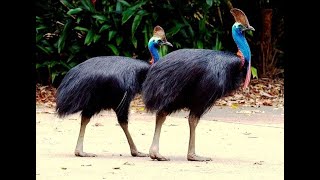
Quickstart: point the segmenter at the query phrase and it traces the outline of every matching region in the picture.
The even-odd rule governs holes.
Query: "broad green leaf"
[[[142,19],[142,16],[140,15],[136,15],[133,22],[132,27],[132,35],[133,37]]]
[[[57,43],[58,49],[58,53],[60,53],[63,49],[65,45],[65,41],[68,34],[69,34],[68,30],[69,31],[71,24],[71,20],[68,20],[66,24],[65,23],[64,28],[62,32],[58,41],[58,45]]]
[[[249,36],[253,37],[253,33],[250,29],[249,31],[246,31],[246,32]]]
[[[126,57],[132,57],[132,55],[127,51],[125,51],[123,52]]]
[[[160,57],[162,57],[166,55],[168,50],[168,47],[166,46],[161,46],[160,49],[159,53]]]
[[[75,7],[66,0],[60,0],[61,3],[67,7],[71,9]]]
[[[143,31],[142,31],[144,34],[144,44],[147,45],[149,41],[149,38],[151,37],[149,37],[147,25],[144,25]]]
[[[72,68],[69,66],[69,65],[62,61],[60,61],[60,64],[67,68],[68,70]]]
[[[194,32],[190,24],[188,27],[188,29],[190,33],[192,38],[194,37]]]
[[[93,38],[93,42],[96,43],[101,37],[101,35],[95,34]]]
[[[135,48],[137,48],[137,39],[133,36],[132,35],[131,41]]]
[[[213,0],[206,0],[206,2],[209,6],[210,8],[212,6],[213,2]]]
[[[199,49],[203,49],[203,42],[199,40],[197,42],[197,48]]]
[[[108,37],[108,41],[111,41],[116,34],[118,32],[114,31],[109,31]]]
[[[66,62],[68,63],[76,56],[73,54],[71,54],[68,58]],[[68,64],[68,66],[69,66],[69,65]]]
[[[43,66],[43,64],[37,63],[36,65],[36,69],[42,68]]]
[[[148,15],[148,12],[145,10],[140,10],[136,13],[139,15],[143,16]]]
[[[117,48],[112,44],[107,44],[107,45],[112,51],[115,55],[119,55],[119,52]]]
[[[53,72],[51,75],[51,83],[53,83],[55,79],[58,74],[58,72]]]
[[[173,36],[181,30],[181,28],[185,26],[185,25],[178,23],[176,23],[176,25],[170,29],[168,31],[167,36],[172,37]]]
[[[36,45],[37,47],[47,54],[51,54],[52,52],[53,51],[49,51],[51,50],[46,47],[43,47],[39,45]]]
[[[82,5],[86,8],[85,9],[91,12],[95,12],[95,9],[91,1],[92,0],[81,0]]]
[[[122,24],[123,24],[129,20],[133,15],[133,14],[136,12],[129,9],[127,9],[127,10],[122,12]]]
[[[70,62],[68,65],[72,68],[76,66],[78,64],[75,62]]]
[[[76,22],[78,25],[82,19],[79,17],[77,17]]]
[[[118,47],[122,42],[123,40],[123,37],[122,36],[118,36],[116,39],[116,43]]]
[[[206,31],[205,23],[206,19],[204,18],[202,18],[199,22],[199,30],[201,34],[205,33]]]
[[[72,15],[77,14],[82,11],[82,8],[77,8],[73,9],[70,9],[67,13],[68,15]]]
[[[127,1],[123,0],[118,0],[118,2],[119,2],[126,6],[130,7],[131,6]]]
[[[41,23],[43,22],[43,18],[39,17],[40,16],[36,16],[36,22]]]
[[[94,34],[93,30],[89,30],[86,36],[84,44],[86,45],[90,45],[93,39],[94,35]]]
[[[122,6],[120,2],[118,1],[116,4],[116,10],[117,12],[121,12],[122,10]]]
[[[36,29],[37,32],[42,29],[46,29],[47,27],[43,25],[39,25],[41,26],[37,26]]]
[[[98,14],[92,16],[92,17],[98,20],[102,21],[106,21],[108,19],[106,17],[102,15],[96,15]]]
[[[135,11],[136,10],[142,6],[142,5],[146,4],[147,0],[141,2],[137,1],[139,2],[137,4],[132,6],[129,8],[128,9]]]
[[[257,78],[258,80],[258,76],[257,69],[256,68],[251,66],[251,73],[253,77],[253,78]]]
[[[219,37],[217,33],[216,40],[214,48],[216,50],[221,50],[222,48],[222,44],[220,40],[219,41]]]
[[[78,30],[87,32],[90,31],[86,28],[78,26],[77,26],[73,29]]]
[[[110,28],[111,26],[106,24],[104,25],[100,28],[99,33],[100,33]]]
[[[40,41],[42,38],[44,36],[39,34],[37,35],[36,36],[36,42],[37,44],[39,40]]]
[[[78,44],[75,44],[69,47],[69,51],[73,54],[75,54],[79,52],[81,48],[80,47]]]

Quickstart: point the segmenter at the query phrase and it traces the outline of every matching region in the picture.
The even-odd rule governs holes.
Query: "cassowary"
[[[142,94],[145,105],[148,112],[156,112],[156,125],[152,144],[149,151],[149,155],[152,159],[156,159],[160,161],[170,160],[159,153],[159,141],[162,125],[165,120],[167,115],[185,108],[190,110],[188,121],[189,121],[190,134],[188,151],[187,155],[187,159],[191,161],[208,161],[212,158],[202,157],[195,154],[195,130],[198,123],[203,114],[210,109],[216,100],[239,88],[245,76],[246,78],[244,84],[245,88],[248,84],[251,76],[250,63],[251,55],[249,46],[245,38],[244,34],[246,30],[255,30],[250,26],[246,16],[241,10],[234,8],[230,12],[234,17],[236,22],[232,25],[232,36],[239,50],[237,54],[213,50],[197,49],[181,49],[172,52],[163,57],[161,61],[151,66],[142,87]]]
[[[56,110],[59,117],[63,117],[74,113],[81,112],[81,125],[77,143],[75,150],[75,155],[83,157],[92,157],[97,155],[90,153],[83,152],[83,141],[86,127],[93,115],[97,114],[102,110],[114,110],[118,121],[125,134],[131,150],[131,155],[140,157],[149,156],[138,151],[133,141],[128,129],[128,115],[130,103],[136,94],[141,91],[141,87],[150,66],[147,62],[126,57],[116,56],[102,56],[89,59],[79,64],[70,70],[65,76],[57,90],[56,99]],[[159,60],[158,48],[162,45],[168,45],[172,46],[172,44],[167,41],[163,29],[159,26],[154,27],[154,34],[148,43],[148,47],[154,61]]]

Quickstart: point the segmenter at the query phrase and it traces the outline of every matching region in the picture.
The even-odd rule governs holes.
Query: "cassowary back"
[[[240,71],[240,58],[233,54],[225,52],[199,49],[181,49],[168,54],[160,61],[151,67],[143,84],[143,100],[146,105],[147,110],[152,112],[157,111],[157,112],[164,111],[170,114],[171,113],[184,108],[188,108],[194,114],[201,117],[204,112],[210,108],[217,99],[224,96],[239,87],[243,78],[243,70]]]
[[[57,90],[56,101],[57,106],[56,107],[58,115],[63,116],[75,113],[81,111],[83,115],[90,117],[94,114],[98,113],[103,109],[116,108],[124,96],[124,93],[127,92],[127,96],[125,100],[129,103],[135,94],[141,91],[141,85],[150,66],[148,63],[142,61],[124,57],[114,56],[106,56],[104,57],[97,57],[89,59],[71,69],[65,76]]]

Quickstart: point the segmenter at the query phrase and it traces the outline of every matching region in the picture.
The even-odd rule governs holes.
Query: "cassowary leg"
[[[189,125],[190,131],[189,144],[187,158],[190,161],[210,161],[213,159],[206,157],[202,157],[195,154],[195,130],[200,118],[190,114],[189,117]]]
[[[149,155],[145,153],[143,153],[138,151],[134,142],[128,129],[128,118],[130,102],[132,100],[128,99],[120,106],[120,109],[115,109],[116,114],[118,119],[118,121],[125,134],[130,148],[131,154],[134,157],[146,157]]]
[[[145,153],[143,153],[138,151],[132,138],[128,129],[128,123],[122,122],[124,123],[120,123],[120,125],[124,132],[126,136],[128,143],[130,147],[131,155],[134,157],[146,157],[149,155]]]
[[[157,113],[156,118],[156,123],[154,135],[152,144],[149,151],[149,156],[150,154],[151,159],[157,159],[159,161],[169,161],[170,159],[163,156],[159,153],[159,141],[161,130],[161,128],[166,118],[167,114],[165,113]]]
[[[81,118],[81,123],[80,130],[78,138],[76,147],[75,151],[75,155],[81,157],[93,157],[97,156],[95,154],[83,152],[83,144],[85,131],[86,127],[90,120],[90,118],[83,116]]]

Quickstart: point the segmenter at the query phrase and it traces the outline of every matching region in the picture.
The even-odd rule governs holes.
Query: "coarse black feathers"
[[[245,75],[246,69],[240,69],[241,62],[239,57],[234,54],[226,52],[201,49],[182,49],[172,52],[165,56],[157,63],[152,66],[151,67],[143,84],[143,91],[142,89],[143,99],[147,110],[153,112],[165,112],[169,114],[184,108],[188,108],[191,114],[201,117],[213,104],[218,99],[226,95],[240,86]]]
[[[128,109],[131,101],[137,93],[141,92],[141,85],[150,66],[149,64],[143,61],[137,60],[131,58],[115,56],[106,56],[102,57],[97,57],[89,59],[71,69],[65,76],[57,90],[56,101],[56,109],[59,116],[61,117],[81,111],[83,116],[90,118],[104,109],[113,109],[121,117],[118,117],[118,121],[127,121]]]

